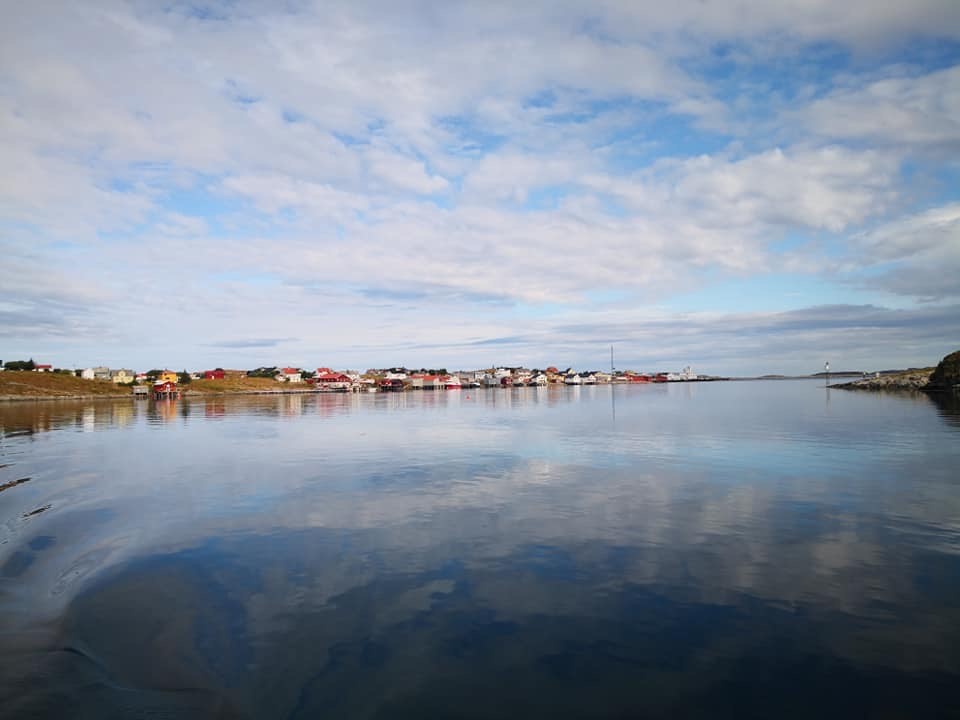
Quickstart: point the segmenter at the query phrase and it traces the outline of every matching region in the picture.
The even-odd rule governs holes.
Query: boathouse
[[[153,390],[154,399],[160,400],[165,399],[175,398],[179,396],[179,390],[177,384],[168,380],[154,382]]]
[[[422,388],[425,390],[436,390],[445,389],[446,385],[445,381],[442,376],[436,375],[424,375],[422,379]]]

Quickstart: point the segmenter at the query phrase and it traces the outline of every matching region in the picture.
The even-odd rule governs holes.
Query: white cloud
[[[374,175],[397,188],[425,195],[440,192],[448,187],[448,181],[441,176],[428,174],[422,162],[401,155],[397,153],[375,148],[366,153],[366,158]]]
[[[785,38],[793,37],[808,41],[841,41],[864,49],[902,40],[904,36],[960,37],[960,10],[952,0],[921,0],[907,4],[894,0],[853,0],[839,4],[828,0],[791,0],[773,3],[762,0],[732,0],[728,2],[699,2],[695,0],[682,0],[665,5],[648,0],[603,0],[600,4],[605,11],[596,12],[605,20],[602,27],[611,33],[627,35],[637,32],[662,33],[678,33],[725,39],[750,39],[772,34],[782,43]]]
[[[960,65],[925,75],[916,76],[903,74],[874,81],[864,86],[840,89],[813,103],[800,113],[800,121],[811,130],[829,138],[871,141],[897,145],[939,146],[956,150],[960,145]]]
[[[823,148],[785,152],[779,148],[732,161],[716,157],[702,157],[684,161],[679,166],[680,177],[676,181],[672,194],[683,204],[705,208],[710,222],[721,226],[733,224],[749,227],[761,223],[791,227],[803,227],[838,232],[860,223],[883,209],[891,195],[891,187],[898,168],[896,159],[873,152],[857,152],[834,146]]]
[[[951,203],[887,223],[856,237],[856,248],[859,252],[857,264],[861,266],[878,266],[886,268],[884,272],[865,281],[869,285],[897,294],[936,300],[960,295],[960,203]]]
[[[506,154],[492,153],[485,156],[472,167],[464,183],[464,188],[468,197],[480,199],[507,200],[520,203],[526,202],[530,190],[550,186],[559,186],[575,180],[582,174],[585,169],[582,164],[578,166],[571,158],[545,157],[515,153]]]
[[[329,185],[301,180],[278,174],[245,174],[229,176],[220,185],[224,191],[242,196],[250,201],[261,211],[271,214],[277,214],[287,209],[298,210],[309,218],[347,222],[353,214],[370,208],[370,201],[366,196],[340,190]]]

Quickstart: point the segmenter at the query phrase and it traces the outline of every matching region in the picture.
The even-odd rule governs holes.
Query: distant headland
[[[944,357],[937,366],[918,369],[914,368],[903,371],[887,373],[880,373],[850,382],[830,385],[834,388],[877,391],[890,390],[900,390],[934,392],[939,393],[957,391],[960,387],[960,349]]]

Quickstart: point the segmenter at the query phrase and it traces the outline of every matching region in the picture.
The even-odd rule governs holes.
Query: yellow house
[[[157,379],[160,382],[167,382],[167,381],[175,383],[178,381],[178,374],[175,372],[167,370],[163,370],[159,375]]]

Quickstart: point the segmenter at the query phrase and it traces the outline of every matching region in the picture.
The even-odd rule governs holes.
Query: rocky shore
[[[832,388],[880,391],[889,390],[897,390],[935,392],[948,392],[960,389],[960,350],[946,356],[935,368],[912,369],[898,373],[891,373],[874,377],[870,377],[850,382],[831,385]]]
[[[900,373],[894,373],[860,379],[850,382],[834,384],[829,387],[833,388],[869,390],[910,390],[914,391],[925,390],[929,384],[930,378],[933,372],[933,367],[924,369],[907,371]]]

